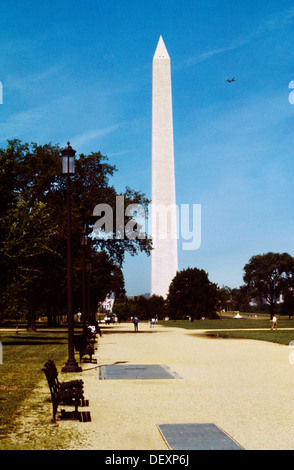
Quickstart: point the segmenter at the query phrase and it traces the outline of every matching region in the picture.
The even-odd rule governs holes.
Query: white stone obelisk
[[[177,240],[177,218],[175,188],[174,153],[173,132],[172,99],[170,58],[161,35],[153,59],[152,94],[152,189],[151,212],[151,234],[154,248],[151,252],[151,294],[161,295],[165,298],[168,292],[169,286],[177,271],[178,267]]]

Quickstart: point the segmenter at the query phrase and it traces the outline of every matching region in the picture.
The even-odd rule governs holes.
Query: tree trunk
[[[59,321],[58,316],[57,306],[55,302],[52,308],[53,310],[53,326],[55,326],[59,325]]]
[[[53,325],[53,320],[52,309],[49,305],[47,308],[47,325],[48,327],[52,327]]]
[[[30,306],[29,311],[27,317],[27,331],[37,331],[36,326],[36,315],[34,310]]]
[[[275,303],[273,299],[271,299],[270,304],[270,313],[271,319],[272,319],[274,315]]]

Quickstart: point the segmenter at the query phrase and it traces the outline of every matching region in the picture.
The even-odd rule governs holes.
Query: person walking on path
[[[272,325],[271,330],[272,330],[276,329],[277,331],[277,317],[274,315],[272,319],[273,324]]]
[[[138,324],[139,320],[137,316],[136,315],[133,319],[135,333],[136,332],[138,331]]]

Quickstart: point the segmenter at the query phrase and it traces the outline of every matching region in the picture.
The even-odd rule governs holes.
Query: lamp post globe
[[[65,147],[62,151],[61,149],[62,159],[62,174],[70,176],[74,175],[75,171],[75,155],[76,151],[70,146],[70,142],[67,142],[67,147]]]

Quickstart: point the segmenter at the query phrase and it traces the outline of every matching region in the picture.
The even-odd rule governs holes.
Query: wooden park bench
[[[59,405],[74,406],[74,412],[66,412],[63,408],[61,411],[61,419],[75,419],[81,421],[91,421],[90,412],[78,412],[78,407],[89,406],[89,401],[84,399],[84,390],[83,388],[84,384],[82,379],[68,381],[64,382],[60,382],[58,378],[58,372],[54,361],[50,360],[44,365],[43,370],[47,379],[51,395],[53,411],[53,421],[56,421],[56,416]]]
[[[75,350],[79,353],[80,357],[80,362],[81,364],[82,360],[85,362],[97,363],[97,359],[93,359],[92,357],[95,353],[95,341],[96,343],[95,337],[92,336],[87,334],[87,335],[82,334],[80,335],[75,335],[74,338],[74,342]],[[90,357],[88,361],[84,360],[85,356],[86,356]]]

